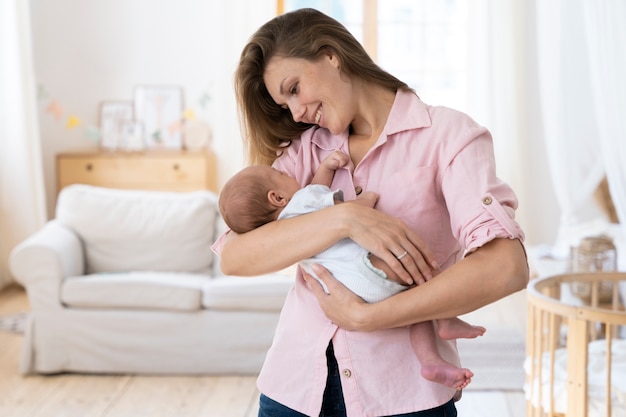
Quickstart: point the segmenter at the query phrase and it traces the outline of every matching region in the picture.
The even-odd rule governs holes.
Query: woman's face
[[[275,56],[269,60],[264,75],[264,82],[269,93],[275,102],[291,112],[294,121],[318,125],[327,129],[334,134],[338,134],[346,130],[354,118],[354,108],[352,100],[352,86],[349,79],[340,72],[338,59],[333,55],[324,55],[321,59],[314,61],[298,58]]]

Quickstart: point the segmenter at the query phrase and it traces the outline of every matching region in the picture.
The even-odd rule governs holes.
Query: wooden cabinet
[[[149,151],[140,153],[97,152],[89,153],[65,153],[57,155],[57,186],[59,191],[65,186],[77,183],[113,188],[170,191],[179,191],[210,190],[217,192],[217,173],[215,156],[212,152],[206,151]]]

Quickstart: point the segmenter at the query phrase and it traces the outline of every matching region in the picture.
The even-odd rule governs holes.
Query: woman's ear
[[[328,58],[330,64],[337,69],[340,69],[340,62],[338,56],[332,51],[328,51],[327,54],[327,60]]]
[[[288,203],[288,199],[286,198],[279,192],[275,190],[270,190],[267,195],[268,201],[274,206],[280,207],[284,207]]]

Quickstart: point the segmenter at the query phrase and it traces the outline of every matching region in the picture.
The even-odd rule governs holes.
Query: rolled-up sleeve
[[[456,141],[457,147],[449,149],[442,180],[442,189],[450,215],[452,230],[459,242],[463,245],[466,254],[472,252],[495,238],[524,239],[523,231],[515,219],[515,211],[518,206],[518,201],[511,187],[496,176],[491,134],[486,129],[478,127],[467,130],[467,136]]]

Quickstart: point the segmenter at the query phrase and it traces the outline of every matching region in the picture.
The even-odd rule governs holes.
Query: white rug
[[[19,334],[23,334],[28,313],[25,312],[15,313],[15,314],[0,316],[0,331],[2,331]]]
[[[464,390],[489,390],[512,391],[522,391],[525,377],[523,366],[525,355],[525,340],[520,336],[520,332],[501,327],[491,328],[489,326],[484,336],[474,339],[458,339],[457,344],[462,366],[471,370],[474,374],[471,384]]]

